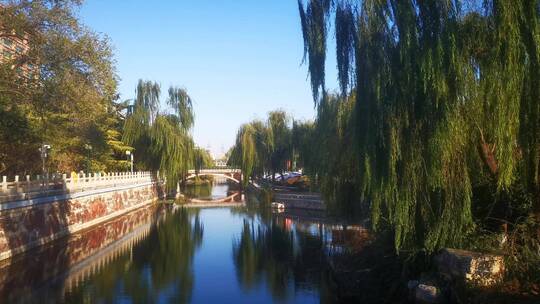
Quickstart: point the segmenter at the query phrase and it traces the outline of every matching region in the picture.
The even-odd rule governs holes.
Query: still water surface
[[[332,293],[329,289],[327,263],[328,252],[342,247],[331,237],[336,235],[335,226],[311,219],[307,220],[275,214],[267,208],[260,208],[254,198],[246,197],[245,206],[213,208],[186,208],[171,204],[163,204],[145,209],[103,226],[61,242],[35,253],[27,254],[3,268],[5,277],[0,286],[0,302],[7,302],[124,303],[323,303],[333,302]],[[192,197],[207,199],[217,199],[231,195],[227,185],[193,189],[186,191]],[[108,241],[108,235],[115,235],[116,240]]]

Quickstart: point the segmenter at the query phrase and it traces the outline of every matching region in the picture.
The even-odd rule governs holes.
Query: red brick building
[[[0,36],[0,63],[5,63],[12,62],[12,68],[16,68],[18,73],[23,76],[30,78],[32,74],[36,69],[34,65],[30,63],[25,63],[21,64],[17,59],[21,59],[21,57],[28,53],[30,49],[29,43],[27,39],[9,35]]]

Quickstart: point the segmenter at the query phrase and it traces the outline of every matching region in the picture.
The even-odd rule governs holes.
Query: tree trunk
[[[479,153],[482,160],[489,170],[489,171],[494,178],[496,178],[498,174],[498,166],[497,161],[494,154],[494,146],[493,144],[489,144],[484,141],[483,136],[482,137],[478,147]]]

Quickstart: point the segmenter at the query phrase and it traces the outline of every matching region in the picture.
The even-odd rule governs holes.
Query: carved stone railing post
[[[67,187],[67,174],[62,174],[62,186],[63,190],[69,189]]]

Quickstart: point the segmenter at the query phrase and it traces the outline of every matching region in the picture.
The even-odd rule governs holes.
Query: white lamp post
[[[127,150],[129,151],[126,151],[126,154],[128,158],[129,161],[130,159],[130,163],[131,173],[133,173],[133,165],[134,155],[131,151]]]
[[[46,178],[48,181],[48,172],[46,171],[45,162],[46,158],[48,157],[48,153],[51,147],[50,145],[46,144],[42,144],[40,148],[39,148],[42,164],[42,172],[43,176],[42,185],[44,186],[46,185],[45,180]]]

